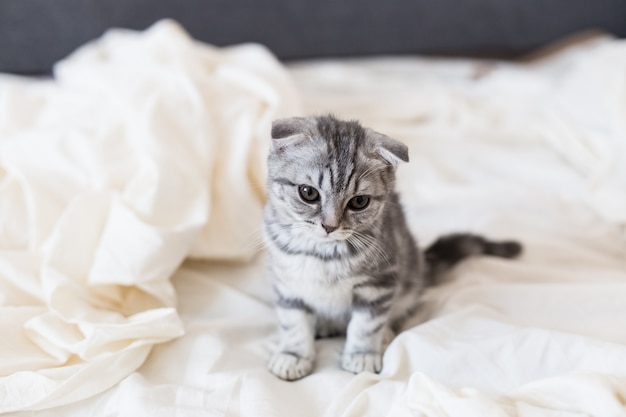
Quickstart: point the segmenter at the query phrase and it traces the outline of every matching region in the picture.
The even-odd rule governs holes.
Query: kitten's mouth
[[[334,230],[329,233],[321,227],[317,226],[310,226],[301,232],[301,236],[305,236],[316,241],[320,243],[331,243],[347,241],[353,235],[353,231],[348,229],[343,229],[343,228]]]
[[[348,240],[351,235],[351,233],[347,231],[335,231],[331,233],[325,233],[319,236],[323,242],[330,242],[343,241]]]

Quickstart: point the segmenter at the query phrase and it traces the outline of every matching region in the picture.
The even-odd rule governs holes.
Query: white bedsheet
[[[140,366],[154,344],[183,335],[184,327],[175,308],[175,294],[169,278],[187,256],[225,260],[246,260],[254,256],[254,248],[246,242],[258,232],[264,200],[263,187],[267,133],[273,118],[298,108],[297,96],[283,67],[259,45],[220,50],[196,43],[173,22],[162,22],[144,33],[114,31],[79,50],[54,68],[54,81],[31,81],[7,76],[0,78],[0,304],[0,412],[24,409],[39,409],[77,401],[109,388]]]
[[[468,261],[455,270],[448,283],[427,292],[419,318],[387,348],[382,373],[353,376],[338,369],[341,338],[317,341],[319,355],[315,374],[296,382],[279,381],[264,369],[276,341],[276,324],[261,255],[248,264],[200,260],[187,261],[172,278],[185,335],[154,347],[144,365],[104,392],[69,405],[35,412],[36,416],[324,416],[418,416],[437,417],[534,416],[565,417],[626,415],[626,153],[626,43],[605,38],[574,47],[542,61],[524,64],[476,61],[403,58],[309,62],[288,67],[307,113],[331,111],[342,117],[353,117],[409,144],[411,162],[399,169],[399,186],[412,230],[423,244],[448,231],[473,231],[499,238],[517,238],[525,244],[524,256],[518,261],[484,258]],[[99,382],[105,374],[120,378],[132,367],[107,356],[106,367],[91,375],[79,375],[67,398],[85,397],[106,388]],[[180,327],[172,317],[170,335],[162,337],[162,317],[145,326],[144,346],[175,336]],[[277,104],[255,89],[248,100],[274,103],[259,121],[256,106],[240,109],[263,129]],[[265,74],[258,50],[242,49],[237,62],[253,74]],[[250,209],[250,223],[257,223],[260,201],[234,196],[221,207]],[[287,114],[298,105],[286,79],[261,77],[290,104]],[[4,262],[3,276],[39,265],[41,261],[20,255]],[[174,313],[171,297],[148,313]],[[261,165],[264,143],[245,155]],[[256,232],[242,213],[236,213],[241,231]],[[44,274],[33,271],[30,287],[39,290]],[[160,116],[176,122],[184,115],[170,108]],[[226,245],[223,236],[209,231],[201,237]],[[70,260],[86,248],[71,246],[63,252]],[[237,256],[243,259],[252,248],[239,240]],[[47,87],[28,86],[35,99]],[[156,137],[167,144],[174,140],[168,131]],[[257,168],[250,181],[261,182],[262,168]],[[153,281],[168,289],[165,273]],[[72,226],[82,217],[69,218],[68,230],[82,230]],[[155,31],[163,37],[177,36],[168,29]],[[220,253],[209,258],[233,258],[232,253]],[[211,48],[212,57],[230,55]],[[269,64],[272,74],[282,74],[279,68]],[[219,113],[223,127],[230,115]],[[257,141],[268,141],[259,130]],[[217,157],[207,151],[209,162]],[[87,219],[84,227],[96,227]],[[86,124],[92,114],[83,115]]]

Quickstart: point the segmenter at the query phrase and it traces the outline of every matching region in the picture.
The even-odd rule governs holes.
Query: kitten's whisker
[[[261,226],[248,233],[246,240],[245,248],[254,252],[255,254],[261,251],[266,248],[267,242],[267,237],[264,232],[264,226]],[[304,229],[309,225],[305,222],[301,221],[297,221],[293,222],[284,222],[272,223],[268,226],[276,225],[281,226],[288,226],[292,230]]]
[[[256,253],[260,252],[265,249],[267,243],[264,237],[262,235],[260,238],[247,242],[246,247],[246,249],[250,250]]]
[[[258,230],[252,232],[247,235],[246,240],[247,242],[251,241],[256,242],[265,240],[265,236],[262,230]]]
[[[370,251],[375,261],[383,261],[389,263],[388,259],[382,250],[376,245],[372,243],[367,241],[363,241],[363,237],[356,237],[358,244],[359,248],[364,251]]]
[[[381,260],[385,262],[389,265],[391,265],[391,261],[385,251],[379,246],[377,239],[371,236],[355,231],[353,236],[357,237],[366,248],[369,247],[374,253]]]

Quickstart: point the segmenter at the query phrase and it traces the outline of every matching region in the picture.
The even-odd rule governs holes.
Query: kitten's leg
[[[388,322],[389,318],[389,313],[394,296],[394,289],[381,289],[374,287],[355,288],[353,299],[353,312],[348,326],[346,342],[342,359],[342,366],[345,370],[355,373],[367,371],[378,373],[382,368],[382,359],[389,332]]]
[[[314,344],[314,316],[311,310],[301,303],[292,302],[290,306],[284,298],[281,303],[280,299],[276,310],[280,326],[280,345],[268,364],[268,369],[275,375],[284,380],[295,380],[311,374],[315,357]]]

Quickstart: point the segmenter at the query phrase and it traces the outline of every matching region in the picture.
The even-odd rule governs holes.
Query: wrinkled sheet
[[[523,241],[525,254],[517,261],[488,258],[471,259],[455,269],[446,283],[425,293],[420,314],[388,347],[382,373],[353,375],[338,369],[342,338],[317,341],[318,359],[314,374],[294,383],[277,380],[264,367],[277,341],[270,287],[264,274],[262,253],[246,264],[200,260],[187,260],[172,278],[185,335],[154,347],[143,365],[112,388],[74,404],[22,415],[49,416],[306,416],[543,417],[620,416],[626,414],[626,208],[626,43],[605,38],[577,45],[537,62],[513,63],[467,60],[403,58],[322,61],[293,64],[288,69],[303,101],[305,114],[331,111],[341,117],[351,117],[409,144],[411,162],[400,167],[398,183],[410,226],[423,246],[445,231],[468,231]],[[93,384],[95,379],[86,377],[83,384]]]
[[[114,30],[55,65],[53,80],[31,80],[6,76],[0,77],[0,330],[0,412],[24,409],[39,409],[74,402],[107,389],[141,366],[153,345],[183,335],[184,326],[175,307],[177,297],[169,279],[186,257],[226,260],[248,260],[256,253],[247,240],[258,231],[264,201],[263,184],[267,135],[272,119],[298,108],[297,96],[284,69],[265,48],[253,45],[221,50],[197,43],[173,22],[163,21],[143,33]]]

